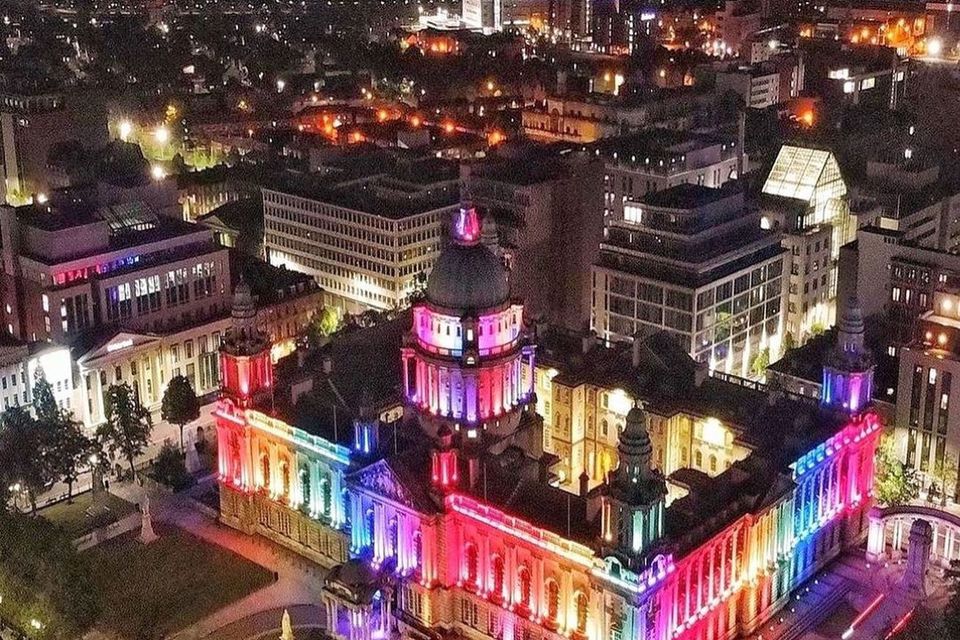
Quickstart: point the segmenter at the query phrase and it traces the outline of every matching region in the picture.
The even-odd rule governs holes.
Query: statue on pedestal
[[[288,610],[284,609],[281,622],[281,631],[280,640],[294,640],[294,638],[290,616]]]
[[[143,544],[148,544],[159,538],[153,530],[150,510],[149,497],[144,489],[143,500],[140,505],[141,515],[141,531],[138,540]]]

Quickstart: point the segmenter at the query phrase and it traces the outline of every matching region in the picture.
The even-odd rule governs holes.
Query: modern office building
[[[786,329],[792,343],[801,345],[811,334],[833,325],[836,315],[838,264],[840,247],[855,238],[856,224],[850,214],[847,186],[835,157],[829,150],[788,145],[783,145],[762,188],[761,202],[765,226],[781,228],[784,235],[784,245],[790,256]]]
[[[332,303],[350,312],[372,309],[386,310],[405,306],[419,276],[429,273],[439,253],[444,224],[457,209],[460,199],[459,173],[456,163],[427,158],[366,171],[360,177],[336,176],[319,184],[311,184],[304,180],[290,180],[289,184],[263,188],[265,243],[270,263],[313,275]]]
[[[555,486],[557,457],[543,451],[543,431],[534,400],[535,347],[522,323],[523,303],[510,299],[505,269],[479,241],[479,226],[466,214],[430,276],[425,299],[397,321],[337,338],[318,355],[317,369],[304,357],[292,382],[270,369],[266,342],[254,330],[248,305],[238,304],[221,356],[226,374],[217,416],[221,521],[246,533],[264,536],[329,567],[321,593],[330,635],[339,640],[366,640],[398,634],[405,637],[466,636],[477,639],[582,640],[732,638],[756,632],[792,600],[792,594],[830,560],[863,539],[872,502],[873,460],[880,425],[870,407],[850,403],[860,392],[825,397],[821,402],[767,395],[758,385],[708,380],[690,359],[676,363],[675,375],[652,383],[658,397],[699,417],[696,423],[669,423],[663,439],[671,456],[692,440],[673,430],[691,429],[705,445],[735,452],[732,461],[696,449],[707,461],[706,472],[682,466],[668,475],[657,463],[648,414],[638,406],[627,406],[617,438],[617,466],[596,486],[581,472],[575,493]],[[835,388],[869,390],[872,369],[859,366],[856,335],[844,335],[831,379]],[[402,418],[386,423],[383,409],[400,401]],[[351,369],[365,357],[382,366]]]
[[[718,370],[743,376],[760,375],[768,360],[779,357],[783,333],[784,271],[790,260],[776,231],[762,228],[760,213],[746,206],[743,194],[735,186],[717,189],[686,184],[648,195],[638,202],[625,204],[623,219],[610,219],[599,260],[593,268],[592,327],[603,340],[631,340],[638,334],[664,329],[696,360]]]

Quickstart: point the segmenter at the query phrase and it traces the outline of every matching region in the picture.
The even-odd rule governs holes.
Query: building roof
[[[834,169],[839,176],[840,170],[836,160],[831,151],[823,149],[790,145],[783,145],[780,150],[762,189],[763,193],[796,199],[808,202],[812,200],[817,186],[828,169]]]

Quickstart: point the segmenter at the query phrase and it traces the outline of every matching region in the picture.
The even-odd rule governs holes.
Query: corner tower
[[[220,349],[220,364],[222,373],[221,388],[221,397],[230,401],[238,408],[243,409],[258,405],[266,399],[272,391],[273,381],[273,371],[270,356],[270,343],[267,337],[259,331],[256,325],[256,310],[250,286],[242,279],[235,289],[232,313],[232,326],[228,330]]]
[[[641,558],[664,534],[665,499],[667,492],[665,480],[659,472],[651,468],[652,446],[646,425],[648,417],[641,407],[635,406],[627,414],[625,427],[620,436],[618,448],[619,465],[600,489],[602,493],[602,538],[604,545],[613,548],[628,559],[635,560]]]
[[[822,404],[850,414],[858,414],[871,403],[873,391],[874,363],[872,355],[864,344],[865,327],[862,312],[856,299],[851,297],[844,301],[840,311],[836,344],[828,355],[824,364],[821,398]]]
[[[495,255],[481,243],[481,226],[475,209],[466,205],[457,214],[451,227],[451,242],[441,253],[428,279],[425,299],[413,306],[413,324],[402,349],[404,391],[407,400],[419,409],[422,428],[434,437],[443,423],[456,432],[462,428],[475,435],[477,429],[505,434],[515,429],[520,415],[519,406],[528,400],[533,390],[534,348],[527,343],[523,326],[523,306],[511,301],[506,271]]]

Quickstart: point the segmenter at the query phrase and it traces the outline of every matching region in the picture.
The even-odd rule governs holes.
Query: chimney
[[[296,349],[296,355],[297,357],[298,369],[304,369],[307,352],[306,347],[301,346]]]
[[[697,362],[695,366],[694,375],[694,383],[697,388],[701,387],[703,383],[709,375],[709,365],[704,362]]]
[[[638,333],[634,338],[631,347],[632,365],[634,369],[639,368],[641,363],[641,348],[642,338]]]
[[[325,354],[322,359],[322,370],[325,375],[329,375],[332,373],[333,363],[332,357],[328,354]]]
[[[579,475],[579,495],[585,498],[589,492],[589,476],[585,470]]]
[[[541,484],[545,484],[548,479],[548,471],[547,458],[549,454],[545,453],[538,459],[538,480]]]
[[[587,329],[584,332],[581,339],[582,343],[582,353],[585,355],[589,353],[597,344],[597,336],[595,331]]]

